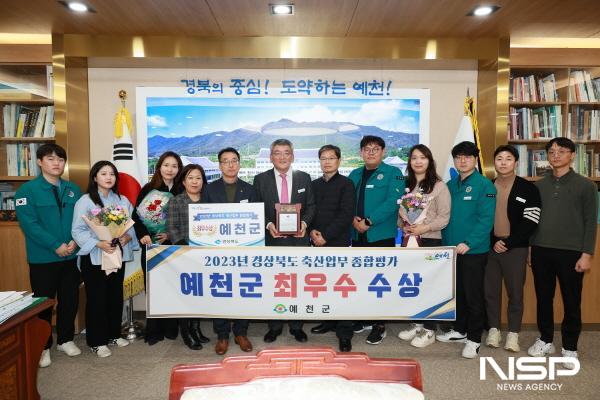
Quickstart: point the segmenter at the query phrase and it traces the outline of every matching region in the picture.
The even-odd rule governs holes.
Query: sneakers
[[[423,348],[435,342],[435,334],[433,330],[425,329],[420,329],[410,343],[413,346],[419,348]]]
[[[467,339],[466,338],[466,334],[461,333],[456,331],[452,329],[451,329],[447,332],[442,333],[436,335],[436,340],[446,343],[466,343]]]
[[[90,351],[98,356],[98,357],[103,358],[110,356],[111,356],[112,353],[108,347],[104,345],[100,346],[94,347],[90,347]]]
[[[371,332],[368,336],[366,340],[366,344],[376,345],[380,344],[386,336],[386,331],[385,326],[381,326],[375,325],[372,328]]]
[[[490,328],[488,332],[488,335],[486,339],[486,346],[496,348],[500,347],[501,336],[501,332],[496,328]]]
[[[39,367],[42,368],[48,367],[51,363],[50,352],[49,348],[42,351],[41,357],[39,363]]]
[[[575,360],[572,362],[564,362],[562,363],[563,367],[572,370],[576,368],[576,364],[579,364],[577,351],[573,351],[565,350],[563,347],[561,351],[563,357],[567,357]]]
[[[423,324],[411,323],[408,328],[399,332],[398,337],[402,340],[409,341],[413,339],[422,328],[423,330]]]
[[[462,353],[462,357],[469,359],[473,359],[474,358],[478,355],[480,347],[480,343],[477,343],[470,340],[466,340],[466,343],[463,349]]]
[[[535,343],[528,349],[528,354],[533,357],[543,357],[549,354],[555,353],[555,346],[551,343],[547,343],[543,342],[540,338],[537,338]]]
[[[504,349],[510,351],[514,352],[518,352],[520,351],[520,347],[518,341],[518,333],[510,332],[507,335],[505,344]]]
[[[353,331],[355,333],[360,333],[364,332],[368,330],[372,330],[372,325],[363,325],[363,323],[361,322],[357,322],[354,324]]]
[[[131,343],[127,340],[122,338],[117,338],[113,339],[109,339],[108,342],[108,346],[112,346],[123,347],[127,346]]]
[[[70,341],[57,345],[57,350],[66,353],[67,355],[72,357],[81,354],[81,350],[77,347],[73,341]]]

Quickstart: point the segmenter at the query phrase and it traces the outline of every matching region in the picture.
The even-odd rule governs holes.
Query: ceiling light
[[[66,8],[77,13],[93,13],[97,12],[94,9],[87,5],[81,2],[73,1],[69,1],[69,2],[60,0],[62,1],[57,1],[61,4]]]
[[[269,4],[272,16],[273,15],[293,15],[294,13],[294,5],[292,4]]]
[[[500,7],[498,6],[493,6],[488,5],[484,6],[479,6],[477,7],[467,14],[467,16],[487,16],[497,11]]]
[[[86,12],[88,11],[88,7],[85,4],[77,2],[70,2],[69,4],[68,2],[68,6],[72,11],[81,12]]]

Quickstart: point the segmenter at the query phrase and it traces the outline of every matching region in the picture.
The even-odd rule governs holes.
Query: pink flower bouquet
[[[400,203],[399,212],[399,216],[404,222],[405,226],[411,226],[420,224],[425,220],[427,207],[431,198],[420,192],[413,193],[406,189],[406,194],[402,196],[398,202]],[[403,240],[402,247],[420,247],[420,236],[409,234],[405,232]]]

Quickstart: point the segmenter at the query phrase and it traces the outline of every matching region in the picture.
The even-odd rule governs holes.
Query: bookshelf
[[[554,137],[563,136],[571,139],[577,144],[576,156],[573,166],[577,172],[595,181],[600,183],[600,67],[556,66],[511,66],[509,93],[509,106],[508,143],[513,144],[519,152],[520,158],[517,173],[535,180],[548,171],[549,167],[544,149],[545,144]]]
[[[43,144],[54,142],[54,109],[52,81],[52,67],[47,63],[0,64],[0,221],[13,221],[17,219],[14,210],[14,193],[21,184],[35,178],[39,172],[35,155],[37,148]]]

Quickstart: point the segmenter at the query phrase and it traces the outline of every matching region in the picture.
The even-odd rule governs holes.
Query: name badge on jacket
[[[305,192],[305,188],[300,188],[302,189],[298,189],[298,191],[296,192],[301,193]]]
[[[463,200],[472,200],[472,196],[464,196]]]

